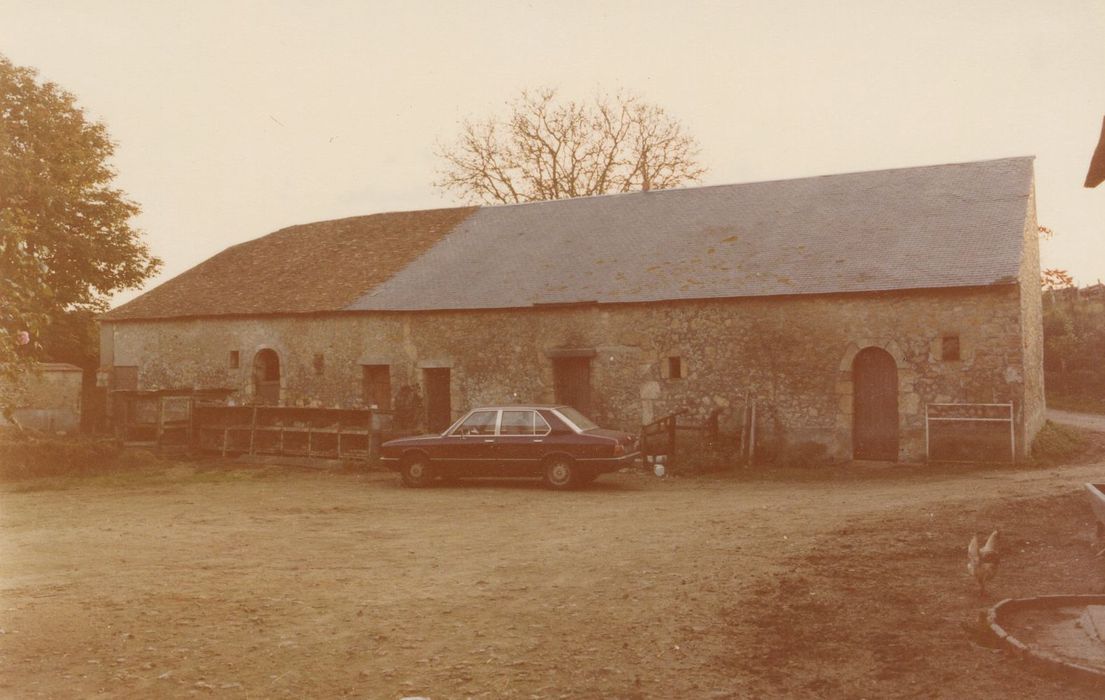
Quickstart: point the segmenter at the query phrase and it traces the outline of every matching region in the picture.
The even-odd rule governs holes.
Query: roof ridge
[[[609,193],[524,202],[478,205],[482,209],[499,209],[535,205],[553,205],[558,203],[635,195],[654,196],[677,192],[690,192],[731,187],[781,183],[794,183],[811,180],[883,173],[914,171],[929,169],[979,165],[1007,161],[1035,161],[1036,155],[1025,155],[970,161],[932,164],[840,172],[835,172],[813,175],[732,182],[684,187],[675,187],[664,189],[637,190],[626,192]]]

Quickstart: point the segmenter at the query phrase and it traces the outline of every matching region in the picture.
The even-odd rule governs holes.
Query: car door
[[[550,430],[549,425],[535,409],[503,409],[501,418],[499,434],[495,449],[498,454],[499,468],[504,475],[515,476],[525,476],[540,472],[542,459],[545,449],[544,442]]]
[[[496,456],[494,452],[499,411],[491,409],[473,411],[452,430],[447,439],[447,447],[442,459],[444,468],[460,475],[477,475],[493,473],[493,465]]]

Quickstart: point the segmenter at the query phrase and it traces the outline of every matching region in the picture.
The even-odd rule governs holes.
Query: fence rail
[[[1009,462],[1016,462],[1015,405],[1011,403],[934,403],[926,404],[925,417],[925,438],[926,460],[933,460],[933,439],[941,437],[932,435],[935,429],[938,434],[941,427],[974,423],[995,424],[1008,423]],[[946,459],[937,459],[937,461],[955,462],[972,460]]]
[[[370,460],[378,450],[383,420],[390,416],[392,412],[373,409],[340,409],[263,406],[235,406],[197,405],[193,411],[197,444],[200,449],[219,452],[223,455],[234,454],[264,455],[313,459]]]
[[[674,460],[679,442],[677,438],[679,431],[700,433],[706,442],[712,444],[719,439],[719,421],[720,409],[716,409],[709,414],[703,423],[697,424],[678,423],[680,418],[689,412],[685,409],[664,416],[641,427],[641,451],[648,456],[663,454]]]

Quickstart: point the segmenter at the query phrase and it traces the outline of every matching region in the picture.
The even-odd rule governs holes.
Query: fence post
[[[368,416],[368,423],[367,428],[368,430],[365,459],[366,463],[371,463],[378,452],[379,433],[375,428],[376,421],[375,418],[375,412],[370,409]]]
[[[166,397],[162,396],[158,398],[158,408],[155,444],[157,448],[161,448],[164,431],[164,413]]]
[[[756,414],[756,403],[754,400],[751,405],[751,409],[749,433],[749,441],[748,462],[749,466],[753,466],[754,462],[755,450]]]

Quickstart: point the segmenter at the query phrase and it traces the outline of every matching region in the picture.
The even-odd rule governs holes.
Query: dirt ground
[[[1039,674],[988,645],[974,627],[978,612],[1002,597],[1105,591],[1105,559],[1093,558],[1093,520],[1080,484],[1105,474],[1105,464],[1041,470],[868,467],[826,472],[660,480],[637,473],[606,476],[585,491],[558,493],[525,482],[473,482],[422,490],[403,489],[393,475],[301,471],[210,463],[164,463],[136,473],[81,479],[33,480],[0,486],[0,697],[147,697],[574,698],[917,697],[1096,698],[1100,692]],[[972,532],[1002,528],[1005,553],[990,599],[982,599],[965,574],[965,548]]]

